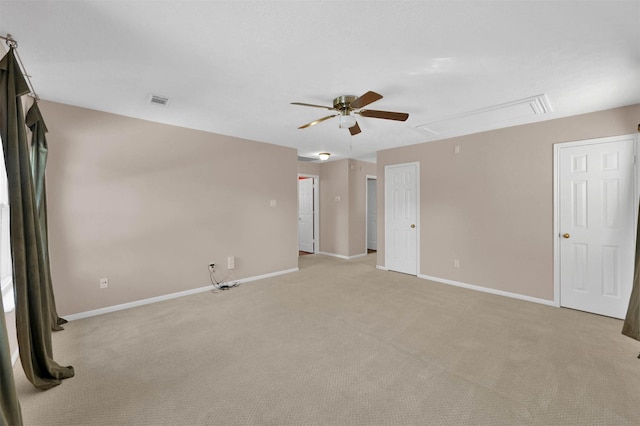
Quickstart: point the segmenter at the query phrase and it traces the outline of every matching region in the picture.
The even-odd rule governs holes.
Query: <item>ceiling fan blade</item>
[[[375,118],[386,119],[400,121],[406,121],[410,115],[408,113],[392,112],[387,111],[371,110],[364,110],[357,112],[360,116]]]
[[[361,130],[357,122],[355,122],[357,123],[353,126],[349,128],[349,130],[352,136],[361,133]]]
[[[350,107],[354,109],[358,109],[362,108],[367,105],[380,99],[384,96],[372,91],[368,91],[360,97],[354,101],[350,103]]]
[[[305,106],[312,107],[323,108],[331,110],[333,110],[336,108],[332,107],[324,106],[312,104],[297,102],[293,102],[291,103],[292,105]]]
[[[337,116],[339,114],[333,114],[335,115],[330,115],[311,122],[298,127],[298,129],[303,129],[312,126],[321,122]]]

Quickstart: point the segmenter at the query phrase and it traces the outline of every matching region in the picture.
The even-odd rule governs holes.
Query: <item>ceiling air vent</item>
[[[297,157],[298,161],[306,161],[304,162],[315,161],[319,159],[317,158],[311,158],[309,157],[299,156]]]
[[[169,102],[169,98],[163,96],[157,95],[152,94],[150,98],[150,103],[153,105],[163,106],[167,106]]]

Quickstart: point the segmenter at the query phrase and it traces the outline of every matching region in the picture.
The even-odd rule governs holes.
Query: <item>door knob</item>
[[[569,233],[565,233],[561,236],[566,239],[570,238],[570,234]]]
[[[411,224],[410,226],[411,228],[415,228],[417,226],[415,224]]]

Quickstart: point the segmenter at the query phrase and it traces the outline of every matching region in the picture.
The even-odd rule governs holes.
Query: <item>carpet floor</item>
[[[227,291],[208,292],[71,322],[64,331],[54,334],[54,357],[61,365],[74,365],[76,376],[45,392],[37,391],[27,382],[18,362],[14,369],[25,425],[640,425],[640,364],[638,343],[621,335],[620,320],[477,292],[375,269],[375,254],[353,260],[343,260],[320,255],[300,256],[300,271],[242,285]]]

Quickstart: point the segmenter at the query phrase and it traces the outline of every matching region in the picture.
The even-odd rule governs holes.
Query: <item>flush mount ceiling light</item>
[[[318,157],[321,159],[319,160],[325,161],[329,159],[330,153],[326,152],[322,152],[318,154]]]

